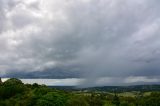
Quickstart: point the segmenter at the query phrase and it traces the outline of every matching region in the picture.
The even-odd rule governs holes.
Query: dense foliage
[[[129,94],[132,92],[125,93],[120,93],[102,92],[98,92],[94,91],[94,92],[74,91],[68,91],[60,90],[53,88],[48,88],[48,87],[44,85],[32,84],[23,84],[22,81],[14,78],[12,78],[0,84],[0,106],[160,106],[160,92],[147,92],[149,93],[143,92],[134,92],[133,91],[134,95]]]

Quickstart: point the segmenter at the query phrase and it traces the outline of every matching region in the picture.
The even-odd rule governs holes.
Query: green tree
[[[65,106],[67,101],[67,98],[65,94],[57,92],[50,92],[40,98],[39,100],[38,98],[37,105],[38,106]]]
[[[105,97],[103,95],[94,93],[91,93],[91,95],[88,100],[89,105],[92,106],[103,106],[105,104],[104,99]]]
[[[118,96],[115,94],[115,96],[113,98],[112,103],[116,105],[117,106],[121,105],[120,104],[120,101]]]
[[[67,102],[67,106],[89,106],[88,102],[87,101],[85,96],[77,95],[79,96],[75,95],[72,95],[74,96],[71,96]]]
[[[4,82],[2,86],[0,88],[0,95],[1,99],[5,99],[10,98],[18,94],[23,94],[26,90],[26,88],[22,82],[23,81],[13,78],[10,79]]]

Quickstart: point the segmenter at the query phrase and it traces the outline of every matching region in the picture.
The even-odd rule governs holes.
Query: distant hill
[[[133,86],[108,86],[96,87],[82,88],[78,88],[74,86],[48,86],[51,88],[55,88],[63,90],[74,91],[95,91],[110,92],[116,92],[114,91],[118,92],[122,92],[137,91],[143,91],[141,92],[150,91],[160,91],[160,85],[135,85]]]

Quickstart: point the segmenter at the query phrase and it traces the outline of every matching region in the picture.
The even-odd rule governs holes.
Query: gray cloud
[[[25,1],[19,0],[1,0],[0,3],[0,26],[0,76],[35,77],[40,77],[43,75],[47,77],[63,76],[64,78],[69,77],[86,77],[94,83],[94,79],[101,77],[117,77],[121,78],[131,76],[151,76],[158,77],[160,74],[159,69],[160,57],[159,59],[160,51],[160,44],[159,42],[160,38],[159,34],[160,22],[159,6],[160,2],[157,0],[133,0],[121,0],[117,1],[109,0],[76,0],[47,1],[29,0]]]

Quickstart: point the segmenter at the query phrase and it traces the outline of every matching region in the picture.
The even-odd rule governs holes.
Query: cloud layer
[[[121,78],[131,76],[135,76],[160,77],[160,30],[160,16],[159,9],[160,1],[158,0],[104,0],[47,0],[49,1],[41,0],[1,0],[0,5],[0,75],[10,77],[33,77],[48,78],[88,77],[92,82],[100,77],[117,77]]]

